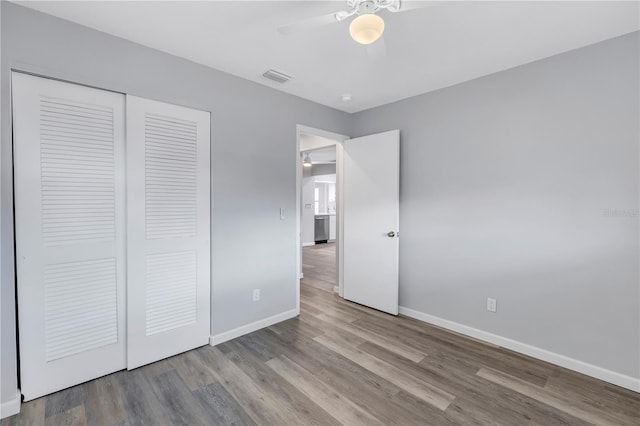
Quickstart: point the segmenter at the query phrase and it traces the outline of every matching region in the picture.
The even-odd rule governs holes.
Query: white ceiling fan
[[[328,158],[326,152],[322,153],[317,152],[315,154],[314,150],[310,151],[303,152],[303,158],[302,165],[305,167],[311,167],[312,165],[331,164],[336,164],[336,160],[332,158]],[[312,160],[311,156],[312,152],[314,157]],[[316,154],[320,154],[316,156]]]
[[[394,13],[430,6],[438,2],[432,1],[379,0],[346,0],[347,8],[336,12],[307,19],[281,26],[277,30],[282,34],[288,35],[295,32],[346,20],[352,16],[357,15],[351,22],[349,30],[351,36],[356,42],[366,45],[373,43],[381,37],[384,30],[384,20],[377,13],[383,10],[387,10]]]

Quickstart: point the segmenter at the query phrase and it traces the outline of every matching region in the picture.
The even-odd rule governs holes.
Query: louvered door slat
[[[16,203],[16,239],[22,392],[28,400],[125,368],[124,345],[124,218],[124,96],[113,93],[20,74],[12,74],[13,98]]]

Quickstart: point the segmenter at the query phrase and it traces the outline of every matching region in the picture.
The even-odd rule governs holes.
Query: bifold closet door
[[[12,93],[14,149],[16,255],[20,351],[21,389],[26,401],[125,368],[125,281],[124,104],[124,95],[17,73],[12,73]]]
[[[210,113],[127,95],[127,225],[128,290],[127,294],[128,336],[127,367],[130,369],[207,344],[210,330]]]

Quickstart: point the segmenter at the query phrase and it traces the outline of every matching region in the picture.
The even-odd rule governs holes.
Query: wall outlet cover
[[[497,300],[492,298],[487,298],[487,310],[495,313],[497,310]]]

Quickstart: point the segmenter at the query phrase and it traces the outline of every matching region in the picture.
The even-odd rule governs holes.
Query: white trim
[[[302,243],[302,247],[312,246],[315,245],[315,242],[309,242],[305,243]]]
[[[239,327],[210,337],[208,342],[212,347],[222,343],[253,332],[272,325],[289,319],[299,315],[299,309],[294,309],[245,325]]]
[[[340,289],[339,286],[334,286],[333,289],[334,293],[339,293]]]
[[[622,374],[575,359],[540,348],[478,329],[404,307],[400,306],[399,313],[406,316],[468,336],[526,355],[596,378],[636,392],[640,392],[640,379]]]
[[[295,158],[296,176],[295,199],[295,246],[296,252],[295,273],[301,280],[303,276],[302,265],[302,249],[301,226],[302,204],[302,182],[303,178],[302,165],[302,161],[300,150],[300,126],[298,125],[296,129],[295,149],[296,149]],[[296,308],[299,313],[300,307],[300,288],[301,284],[298,280],[296,283]]]
[[[0,418],[3,419],[14,415],[19,414],[21,406],[21,393],[19,389],[16,391],[16,395],[14,399],[4,402],[0,406]]]
[[[344,271],[344,144],[347,138],[336,145],[336,200],[337,204],[336,221],[336,230],[337,242],[336,259],[337,275],[338,293],[340,297],[344,297],[344,287],[343,283]]]

